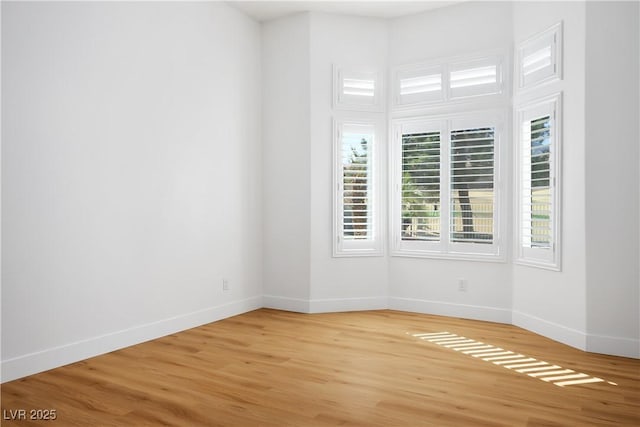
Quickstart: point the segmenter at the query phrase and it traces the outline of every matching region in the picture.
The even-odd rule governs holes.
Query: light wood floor
[[[281,426],[350,425],[373,426],[447,426],[524,425],[537,426],[640,425],[640,361],[581,352],[513,326],[393,311],[379,311],[308,315],[262,309],[2,385],[3,417],[15,409],[57,409],[57,421],[2,421],[3,426],[202,426]],[[605,380],[601,382],[562,387],[412,335],[445,331]]]

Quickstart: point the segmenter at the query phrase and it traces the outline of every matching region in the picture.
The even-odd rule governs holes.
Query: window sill
[[[403,250],[401,249],[392,251],[391,256],[394,257],[400,257],[417,258],[430,259],[447,260],[464,261],[502,263],[506,263],[506,256],[499,254],[464,253],[460,252],[447,252],[423,251]]]
[[[561,270],[559,263],[555,263],[547,262],[539,260],[518,258],[513,261],[514,264],[528,267],[532,267],[542,269],[553,271],[560,272]]]

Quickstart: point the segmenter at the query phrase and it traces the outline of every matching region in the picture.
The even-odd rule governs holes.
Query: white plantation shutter
[[[499,246],[497,218],[498,207],[497,158],[500,127],[497,114],[469,114],[440,120],[416,119],[396,119],[393,124],[392,167],[391,171],[393,182],[392,208],[393,255],[495,260],[501,260],[502,255]]]
[[[552,191],[550,171],[551,138],[550,137],[551,117],[547,115],[527,122],[527,127],[523,136],[523,175],[523,193],[524,197],[522,201],[523,211],[523,244],[530,248],[551,248],[553,238],[552,231]]]
[[[559,95],[519,108],[518,112],[519,124],[519,163],[518,167],[519,187],[519,245],[518,262],[532,264],[555,269],[559,269],[559,181],[558,177],[559,165],[559,130],[558,111],[560,99]]]
[[[490,54],[483,56],[474,56],[465,58],[447,59],[441,59],[426,63],[418,63],[399,66],[392,69],[392,107],[397,110],[432,106],[479,96],[494,96],[504,93],[505,70],[503,54]]]
[[[372,238],[372,219],[370,178],[371,166],[368,150],[373,142],[373,126],[348,124],[342,127],[341,143],[342,147],[342,177],[341,181],[342,215],[342,228],[341,233],[343,240],[366,240]]]
[[[517,60],[519,88],[527,88],[545,81],[561,78],[562,54],[562,24],[558,23],[549,29],[530,38],[519,45],[517,51]]]
[[[492,126],[466,129],[452,130],[450,143],[451,151],[450,165],[451,187],[451,197],[450,234],[452,242],[488,244],[493,243],[494,214],[494,188],[495,130]]]
[[[402,210],[401,223],[402,231],[401,236],[402,240],[440,241],[441,229],[440,170],[441,166],[440,157],[440,131],[425,131],[424,132],[406,133],[402,134],[401,145],[401,171],[402,181],[401,198]]]
[[[365,98],[361,98],[361,102],[365,102],[366,98],[373,98],[375,94],[375,80],[372,78],[344,78],[342,81],[342,89],[341,91],[343,96],[363,97]]]
[[[502,92],[502,66],[500,57],[488,57],[481,59],[459,63],[455,63],[450,66],[449,82],[450,86],[450,97],[453,99],[473,96],[494,94]]]
[[[366,71],[352,70],[338,67],[334,67],[334,108],[343,110],[364,111],[383,111],[383,88],[382,73],[375,71]]]
[[[395,84],[394,88],[395,92],[394,102],[396,106],[408,106],[417,104],[434,102],[443,100],[444,93],[443,88],[443,71],[442,66],[432,66],[428,67],[420,66],[399,69],[396,73]]]
[[[539,48],[525,49],[523,53],[522,66],[523,76],[526,84],[526,80],[533,78],[534,73],[540,72],[544,70],[548,73],[553,71],[552,56],[552,45],[547,43]]]
[[[376,128],[374,124],[369,122],[349,121],[338,121],[336,125],[336,135],[334,145],[335,157],[336,205],[334,227],[336,234],[334,249],[334,256],[365,255],[379,255],[381,248],[381,242],[378,227],[377,212],[377,197],[375,191],[375,171],[374,162],[376,146]]]

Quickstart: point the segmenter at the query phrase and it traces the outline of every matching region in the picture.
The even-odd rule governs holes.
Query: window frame
[[[380,154],[384,132],[381,120],[372,118],[350,117],[333,118],[333,187],[333,251],[333,257],[351,257],[384,256],[384,238],[382,230],[381,191]],[[344,222],[344,197],[342,192],[343,180],[343,159],[342,155],[344,130],[346,126],[360,126],[372,128],[372,140],[368,152],[369,169],[368,194],[371,199],[370,205],[371,213],[371,238],[363,241],[345,239],[342,233]]]
[[[515,198],[515,226],[514,263],[557,271],[561,271],[562,237],[562,111],[562,92],[524,102],[516,106],[514,110],[514,138],[515,143],[514,171],[516,179]],[[523,202],[525,195],[524,173],[523,158],[525,150],[530,151],[530,145],[524,148],[525,140],[523,123],[529,123],[537,117],[543,117],[549,115],[552,131],[550,135],[550,186],[552,190],[551,205],[551,226],[552,240],[549,248],[531,247],[524,246],[524,215],[526,209]]]
[[[505,211],[502,164],[506,121],[506,113],[501,109],[475,112],[393,119],[390,131],[389,160],[390,204],[389,208],[390,226],[390,251],[392,256],[449,259],[476,261],[505,262],[504,222]],[[451,202],[451,131],[465,128],[490,127],[494,128],[494,147],[493,170],[494,174],[493,215],[493,244],[479,244],[455,242],[451,241],[451,226],[450,219],[452,207]],[[431,131],[440,130],[440,212],[440,241],[406,241],[401,239],[402,215],[402,135],[408,132]]]

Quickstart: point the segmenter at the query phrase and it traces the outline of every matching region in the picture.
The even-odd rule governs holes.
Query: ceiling
[[[368,0],[348,1],[271,1],[267,0],[253,1],[232,0],[227,3],[250,16],[258,21],[266,21],[299,12],[312,11],[380,18],[392,18],[422,12],[462,2],[461,0],[445,1],[430,0],[416,1],[372,1]]]

